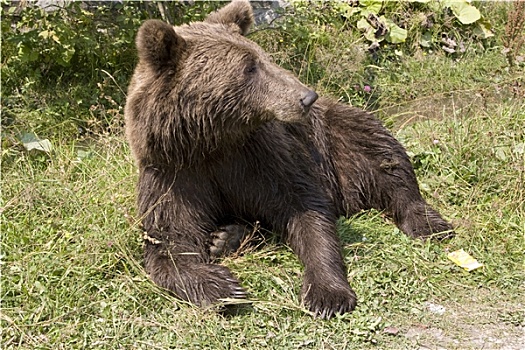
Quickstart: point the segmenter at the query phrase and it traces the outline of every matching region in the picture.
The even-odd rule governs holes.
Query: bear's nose
[[[308,108],[312,106],[314,102],[318,99],[318,94],[314,91],[309,91],[301,100],[301,105],[302,103],[303,107]]]

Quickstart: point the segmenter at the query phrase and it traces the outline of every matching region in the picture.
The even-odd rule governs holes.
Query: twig
[[[116,81],[112,75],[110,73],[103,69],[100,69],[100,71],[101,71],[108,75],[119,89],[123,94],[127,99],[127,95]]]

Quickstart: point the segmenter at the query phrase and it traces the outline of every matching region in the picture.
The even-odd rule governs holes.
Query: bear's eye
[[[257,67],[255,63],[251,64],[247,66],[246,66],[245,70],[245,74],[253,74],[257,71]]]

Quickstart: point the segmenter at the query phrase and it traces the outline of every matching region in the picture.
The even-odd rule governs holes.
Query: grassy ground
[[[377,112],[406,147],[412,157],[425,198],[457,225],[457,237],[446,243],[415,241],[407,238],[377,212],[367,212],[338,222],[350,281],[360,299],[356,312],[327,321],[315,320],[301,307],[298,297],[302,268],[289,248],[272,241],[223,261],[242,281],[253,303],[236,315],[221,315],[211,310],[200,310],[172,298],[149,280],[142,267],[142,239],[134,209],[136,171],[121,129],[122,114],[115,109],[112,132],[79,137],[45,119],[54,108],[34,110],[23,106],[16,111],[15,121],[4,128],[2,153],[1,252],[1,344],[4,349],[189,349],[296,349],[521,349],[524,343],[525,275],[524,269],[525,231],[525,84],[523,66],[509,72],[498,49],[454,60],[440,55],[405,57],[402,61],[383,64],[372,85]],[[51,153],[26,152],[13,138],[17,133],[35,131],[48,137],[54,148]],[[462,247],[485,266],[467,273],[447,259],[446,254]],[[318,52],[317,62],[332,61],[332,75],[360,72],[359,62],[338,60],[324,52]],[[337,92],[332,83],[342,79],[313,79],[317,89],[348,100],[352,96]],[[307,67],[298,73],[308,81]],[[366,105],[366,95],[359,95],[361,101]]]

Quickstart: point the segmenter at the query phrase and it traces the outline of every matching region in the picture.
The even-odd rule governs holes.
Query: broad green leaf
[[[346,17],[349,18],[355,14],[359,13],[361,10],[361,8],[357,7],[350,6],[349,4],[342,2],[336,2],[335,5],[340,12]]]
[[[387,25],[388,32],[386,36],[386,39],[388,42],[396,44],[405,42],[405,41],[407,37],[407,30],[404,29],[400,27],[395,23],[391,20],[381,15],[380,20]]]
[[[432,34],[429,32],[425,32],[421,37],[419,43],[422,47],[428,48],[431,47],[432,39]]]
[[[375,33],[376,30],[371,25],[364,17],[357,22],[357,28],[363,31],[365,31],[364,32],[363,36],[369,41],[373,42],[375,41],[380,42],[384,39],[382,38],[376,38]]]
[[[18,57],[19,56],[22,62],[32,62],[36,61],[39,57],[39,53],[31,48],[23,44],[19,47],[18,53]]]
[[[390,29],[386,37],[386,41],[396,44],[405,42],[405,41],[407,37],[407,30],[404,29],[396,25],[395,25],[390,28]]]
[[[366,18],[370,13],[376,14],[377,15],[380,11],[382,7],[383,1],[379,0],[362,0],[359,2],[359,6],[363,8],[361,12]]]
[[[460,22],[464,24],[469,24],[473,23],[477,21],[481,18],[481,15],[478,9],[473,6],[468,6],[463,9],[459,13],[457,16]]]
[[[474,34],[483,39],[486,39],[494,36],[493,32],[491,31],[491,27],[490,23],[486,20],[482,19],[477,22],[477,26],[473,29]]]
[[[357,23],[357,28],[361,30],[367,30],[372,28],[372,27],[369,23],[365,18],[361,18]]]
[[[381,37],[376,37],[374,28],[373,29],[367,30],[364,34],[364,36],[368,41],[373,42],[380,42],[384,40],[384,37],[380,36]]]
[[[478,9],[464,1],[454,1],[449,3],[449,5],[452,10],[454,14],[462,24],[469,24],[473,23],[477,21],[482,17]]]
[[[356,7],[348,7],[348,8],[344,13],[347,18],[348,18],[360,12],[361,10],[360,8]]]
[[[429,1],[426,6],[428,6],[430,10],[434,13],[441,13],[443,10],[443,8],[448,7],[447,5],[440,1]]]

